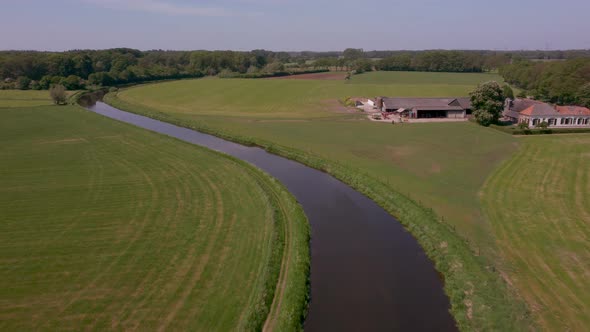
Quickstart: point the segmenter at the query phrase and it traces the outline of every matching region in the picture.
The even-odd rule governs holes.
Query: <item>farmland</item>
[[[451,96],[464,96],[474,87],[474,83],[450,85],[429,84],[421,73],[387,73],[396,84],[347,84],[342,81],[250,80],[226,80],[212,79],[181,81],[132,88],[119,93],[115,101],[161,113],[171,118],[258,140],[292,148],[329,159],[349,164],[381,178],[399,190],[435,209],[467,237],[476,239],[480,232],[485,233],[480,228],[477,194],[487,175],[506,155],[515,150],[517,141],[503,134],[466,123],[442,124],[428,124],[417,126],[399,126],[394,129],[387,125],[376,126],[368,121],[357,111],[346,110],[336,101],[350,95]],[[497,76],[477,73],[474,79],[468,74],[453,74],[465,81],[487,80]],[[361,80],[372,82],[363,75],[371,77],[378,73],[359,75]],[[413,85],[403,84],[407,77],[412,77]],[[441,74],[428,73],[436,82]],[[399,74],[404,79],[396,79]]]
[[[537,320],[545,330],[560,330],[583,331],[590,325],[590,240],[590,136],[582,134],[550,137],[523,137],[522,149],[494,173],[487,182],[482,197],[484,209],[489,218],[502,260],[501,268],[507,278],[528,302]]]
[[[48,91],[31,91],[9,90],[0,90],[0,107],[18,107],[50,105],[53,103],[48,97]]]
[[[489,270],[496,260],[496,243],[486,219],[482,213],[479,197],[481,188],[489,174],[519,148],[519,140],[492,129],[479,127],[471,123],[435,123],[415,125],[388,125],[371,123],[356,110],[345,109],[336,101],[347,96],[395,95],[400,96],[466,96],[477,82],[498,78],[490,74],[458,74],[459,84],[442,84],[438,73],[429,73],[433,84],[421,73],[394,73],[386,81],[398,83],[384,84],[372,74],[360,75],[351,82],[324,80],[232,80],[211,79],[179,81],[135,87],[108,96],[107,101],[119,108],[208,132],[245,143],[261,145],[270,150],[327,171],[374,199],[396,216],[413,231],[446,278],[446,290],[453,303],[453,313],[460,326],[467,329],[511,329],[530,325],[521,306]],[[438,217],[434,218],[416,206],[432,208]],[[439,226],[441,220],[452,229],[451,233]]]
[[[3,147],[0,159],[0,313],[0,330],[218,330],[259,329],[267,318],[278,280],[284,280],[275,297],[282,297],[280,308],[273,306],[272,322],[277,329],[295,328],[299,323],[307,291],[306,286],[308,253],[306,220],[301,209],[283,187],[256,169],[232,158],[102,117],[73,106],[43,106],[52,103],[38,93],[2,92],[0,103],[0,141]],[[18,102],[13,100],[31,100],[39,106]],[[283,264],[284,257],[292,258]]]

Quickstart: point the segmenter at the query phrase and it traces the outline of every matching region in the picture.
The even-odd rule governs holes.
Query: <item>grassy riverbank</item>
[[[584,331],[590,324],[590,245],[590,135],[579,134],[563,136],[522,138],[523,148],[491,176],[484,189],[482,198],[484,209],[490,220],[503,261],[500,267],[507,278],[527,301],[544,330],[553,331]]]
[[[533,325],[525,308],[494,270],[494,240],[480,211],[478,193],[488,174],[518,147],[515,139],[491,129],[478,127],[469,123],[411,125],[395,126],[370,123],[355,111],[347,110],[332,102],[347,95],[406,95],[417,95],[424,90],[428,96],[466,95],[473,86],[459,85],[452,87],[424,83],[413,86],[368,84],[346,84],[342,82],[314,81],[261,81],[208,79],[149,85],[125,90],[116,95],[107,95],[107,101],[115,107],[206,132],[242,143],[259,145],[270,151],[328,172],[370,197],[399,219],[414,234],[445,278],[445,289],[451,300],[453,314],[462,330],[524,330]]]
[[[282,185],[248,164],[221,154],[99,116],[74,106],[40,106],[14,107],[13,99],[0,100],[0,141],[5,148],[0,156],[0,220],[0,290],[0,330],[105,329],[260,330],[263,325],[278,330],[295,330],[300,328],[308,297],[307,280],[309,271],[308,224],[302,209]]]

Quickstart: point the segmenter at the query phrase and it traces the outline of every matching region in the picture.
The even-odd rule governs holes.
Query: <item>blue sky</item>
[[[531,0],[363,0],[164,0],[0,0],[0,49],[64,50],[86,48],[98,49],[117,47],[129,47],[141,49],[176,49],[180,50],[211,49],[249,50],[259,48],[274,50],[341,50],[348,47],[362,48],[366,50],[431,49],[555,49],[590,48],[590,0],[535,1]]]

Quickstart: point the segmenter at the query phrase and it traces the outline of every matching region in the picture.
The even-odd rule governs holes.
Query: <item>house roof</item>
[[[530,99],[516,99],[510,103],[510,108],[503,113],[506,116],[516,118],[520,115],[533,116],[546,116],[573,115],[590,116],[590,109],[578,106],[558,106],[554,107],[551,105],[543,102]]]
[[[551,106],[545,103],[536,103],[521,111],[520,110],[520,114],[524,115],[533,116],[552,116],[559,115],[559,113]]]
[[[589,116],[590,114],[590,109],[586,108],[587,107],[573,106],[557,106],[556,108],[558,113],[564,115],[578,115]]]
[[[503,112],[503,116],[512,118],[517,119],[519,118],[520,113],[512,110],[506,110]]]
[[[544,104],[543,102],[530,99],[522,99],[518,98],[511,102],[511,110],[519,113],[529,108],[534,105],[539,104]]]
[[[386,109],[390,109],[397,110],[401,108],[405,109],[428,110],[463,110],[464,108],[460,103],[457,98],[383,98],[383,102]]]

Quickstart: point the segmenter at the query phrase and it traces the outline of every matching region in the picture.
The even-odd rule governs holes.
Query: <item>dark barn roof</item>
[[[463,98],[457,98],[457,100],[461,106],[462,107],[467,110],[473,109],[472,108],[471,99],[466,97],[461,97]]]
[[[383,98],[383,102],[387,110],[409,109],[424,110],[460,110],[469,109],[471,106],[470,102],[467,103],[468,98]]]

